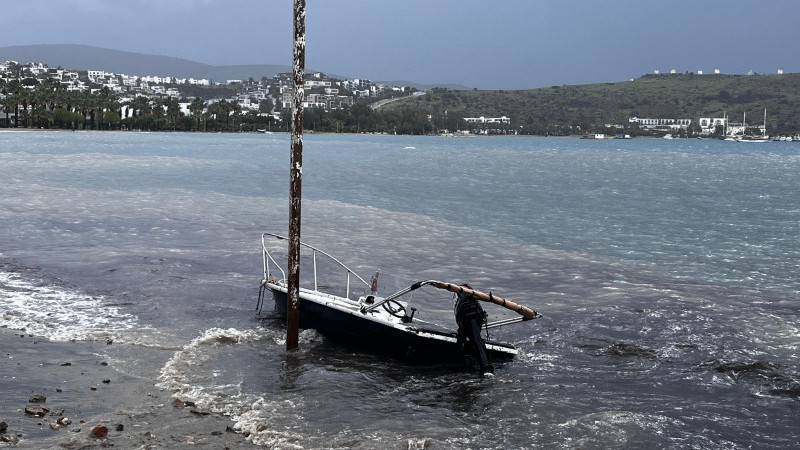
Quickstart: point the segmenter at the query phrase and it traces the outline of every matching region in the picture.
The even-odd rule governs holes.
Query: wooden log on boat
[[[456,293],[461,293],[467,295],[471,295],[480,300],[494,303],[516,312],[527,319],[533,319],[538,317],[538,313],[534,310],[501,297],[475,290],[468,287],[440,281],[434,281],[430,283],[434,287]]]

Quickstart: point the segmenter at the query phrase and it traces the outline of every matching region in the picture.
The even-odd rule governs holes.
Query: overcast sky
[[[800,0],[482,0],[307,0],[307,68],[334,74],[376,80],[406,80],[422,83],[455,83],[482,89],[519,89],[566,84],[620,81],[657,70],[711,71],[717,68],[726,73],[774,73],[781,67],[787,72],[800,72]],[[256,64],[291,64],[292,27],[292,0],[0,0],[0,46],[65,43],[88,45],[144,53],[180,57],[215,65]]]

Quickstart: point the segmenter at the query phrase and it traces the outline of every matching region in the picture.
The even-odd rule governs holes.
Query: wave
[[[288,391],[282,398],[260,396],[244,392],[242,378],[227,367],[218,365],[225,355],[237,351],[236,347],[269,340],[276,345],[285,343],[282,333],[272,330],[246,330],[211,328],[206,330],[173,355],[161,369],[156,387],[171,392],[174,398],[194,403],[199,410],[228,415],[235,421],[234,430],[244,434],[255,444],[280,449],[301,449],[302,436],[289,430],[289,425],[302,407],[302,398]],[[309,342],[317,339],[318,335],[312,330],[303,330],[300,337],[302,341]],[[258,351],[249,347],[246,351]]]
[[[766,395],[791,398],[800,400],[800,378],[796,375],[787,373],[781,365],[762,360],[746,362],[739,361],[729,362],[722,362],[714,360],[703,366],[714,371],[725,375],[735,382],[751,383],[759,388],[758,395]]]
[[[67,288],[41,280],[31,279],[16,271],[0,271],[0,304],[4,305],[0,313],[0,327],[16,330],[55,341],[81,340],[86,341],[112,341],[123,338],[123,332],[139,328],[137,317],[123,312],[110,300],[103,296],[90,295],[79,290]]]

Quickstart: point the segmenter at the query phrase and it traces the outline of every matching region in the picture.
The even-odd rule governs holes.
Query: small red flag
[[[372,276],[371,283],[371,290],[374,295],[377,291],[378,287],[378,283],[379,271],[375,271],[377,272]]]

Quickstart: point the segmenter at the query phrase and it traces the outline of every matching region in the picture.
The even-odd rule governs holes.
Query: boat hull
[[[366,315],[356,311],[347,311],[328,306],[300,293],[300,329],[315,329],[327,338],[337,342],[361,348],[368,351],[402,359],[412,363],[463,363],[471,358],[457,338],[456,333],[424,326],[391,324],[371,319]],[[487,351],[492,362],[497,362],[513,358],[517,352],[512,344],[486,340]],[[280,289],[271,288],[277,313],[282,317],[286,317],[287,293]]]

